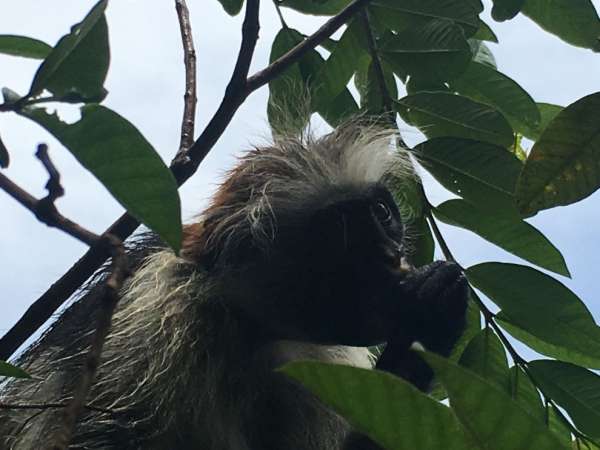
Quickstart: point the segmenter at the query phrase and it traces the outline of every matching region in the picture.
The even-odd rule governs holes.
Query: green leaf
[[[493,31],[489,26],[489,25],[480,19],[479,22],[479,27],[476,33],[472,37],[473,39],[491,42],[497,43],[499,42],[497,37]]]
[[[513,132],[509,124],[502,114],[488,105],[477,102],[467,97],[444,92],[420,92],[399,99],[396,103],[398,111],[403,119],[409,124],[417,127],[429,138],[450,136],[478,140],[508,148],[513,142]]]
[[[0,360],[0,377],[22,378],[26,379],[31,378],[29,374],[23,370],[15,366],[4,361]]]
[[[274,134],[279,134],[283,135],[300,131],[306,126],[310,117],[310,112],[307,97],[308,90],[306,86],[298,63],[294,63],[279,76],[269,82],[269,97],[267,111],[268,120]],[[276,36],[272,45],[269,61],[271,63],[302,41],[303,37],[295,30],[283,27]]]
[[[218,0],[221,4],[224,9],[229,15],[234,16],[238,14],[240,12],[244,2],[244,0]]]
[[[34,59],[45,59],[52,49],[52,47],[40,40],[23,36],[9,35],[0,35],[0,53]]]
[[[546,417],[544,406],[542,403],[539,392],[526,373],[518,366],[512,366],[509,371],[509,375],[510,381],[509,385],[511,397],[514,400],[534,417],[541,421],[545,421]]]
[[[473,337],[465,349],[459,361],[459,364],[477,374],[488,381],[503,389],[508,388],[509,378],[509,368],[505,350],[501,342],[495,333],[490,328],[486,327]]]
[[[509,77],[496,70],[488,65],[473,61],[461,76],[450,82],[451,88],[460,93],[473,99],[490,105],[502,113],[515,131],[524,134],[530,129],[534,129],[540,124],[540,113],[533,99],[522,87]]]
[[[545,426],[544,423],[536,419],[514,402],[504,390],[480,377],[475,373],[432,353],[424,353],[424,358],[434,368],[436,375],[440,377],[448,392],[451,406],[460,421],[473,437],[480,449],[493,450],[550,450],[568,450]]]
[[[465,329],[453,348],[451,353],[448,359],[453,362],[458,362],[472,339],[480,333],[482,329],[481,320],[481,314],[479,309],[475,303],[469,298],[466,315],[466,324]],[[434,398],[441,401],[448,397],[447,393],[443,386],[438,380],[434,378],[434,387],[430,395]]]
[[[0,136],[0,168],[7,168],[9,165],[10,161],[10,157],[8,151],[1,138]]]
[[[557,36],[564,41],[573,45],[599,51],[600,20],[592,2],[588,0],[526,0],[522,9],[523,13],[545,30]]]
[[[493,6],[491,15],[493,19],[499,22],[509,20],[516,16],[521,10],[526,0],[493,0]]]
[[[277,3],[281,6],[294,9],[305,14],[320,15],[333,15],[338,13],[352,2],[349,0],[284,0]]]
[[[342,91],[342,92],[328,102],[328,104],[314,108],[331,127],[336,127],[354,117],[358,114],[359,109],[354,98],[347,88]]]
[[[407,226],[409,236],[412,236],[410,252],[410,261],[417,267],[423,266],[432,262],[434,257],[435,245],[431,231],[427,222],[423,217],[409,222]]]
[[[486,65],[494,69],[498,68],[497,67],[497,63],[495,58],[491,50],[487,44],[482,40],[478,40],[472,38],[468,40],[473,55],[472,60],[474,62]]]
[[[413,76],[409,78],[405,84],[406,94],[411,95],[423,92],[450,92],[449,88],[447,87],[446,83],[433,82],[429,80],[421,80]]]
[[[270,124],[275,134],[284,134],[297,133],[307,125],[312,112],[317,111],[331,126],[336,126],[358,113],[358,107],[354,99],[345,85],[339,86],[339,81],[332,78],[323,80],[324,76],[333,77],[333,72],[323,72],[326,62],[316,50],[310,50],[296,63],[291,66],[278,77],[269,83],[270,94],[267,112]],[[289,28],[283,28],[277,35],[274,41],[271,52],[271,62],[288,51],[299,43],[305,38],[297,31]]]
[[[560,252],[543,234],[534,227],[521,219],[517,214],[510,215],[503,212],[495,214],[492,212],[479,210],[463,200],[453,199],[441,204],[433,210],[436,217],[443,222],[469,230],[509,252],[539,266],[565,276],[571,276]]]
[[[600,376],[584,368],[571,364],[559,361],[547,360],[538,360],[528,363],[528,368],[546,394],[560,406],[566,410],[578,429],[587,435],[595,439],[600,439],[600,399]]]
[[[497,317],[500,324],[512,335],[540,353],[566,361],[592,368],[600,368],[600,330],[589,311],[581,300],[563,284],[551,277],[530,267],[513,264],[499,263],[484,263],[466,269],[466,274],[470,282],[503,310]]]
[[[553,119],[531,150],[516,187],[517,204],[523,215],[532,215],[541,210],[573,203],[590,195],[600,187],[600,166],[597,162],[600,158],[600,122],[596,119],[600,113],[600,92],[586,96],[568,106]]]
[[[306,90],[305,96],[310,97],[309,113],[317,111],[324,118],[327,123],[333,127],[337,126],[358,114],[358,106],[352,95],[344,85],[339,92],[337,86],[335,90],[330,89],[331,85],[325,82],[320,78],[325,62],[322,56],[316,50],[310,50],[300,59],[298,63],[303,84]]]
[[[297,362],[284,366],[282,371],[301,383],[340,414],[349,420],[357,430],[368,435],[380,445],[388,450],[441,450],[474,450],[461,429],[456,419],[449,408],[425,395],[408,383],[385,372],[313,362]]]
[[[465,329],[455,345],[448,359],[454,362],[458,361],[473,338],[481,332],[482,328],[480,310],[470,297],[468,304],[466,315],[466,325]]]
[[[355,85],[359,93],[361,102],[361,107],[367,114],[376,115],[381,114],[385,112],[385,105],[381,87],[374,63],[369,60],[369,64],[357,71],[355,78]],[[398,93],[395,76],[389,67],[385,62],[381,61],[381,66],[387,91],[391,99],[394,100],[398,98]]]
[[[58,97],[64,97],[70,101],[98,101],[106,95],[103,85],[108,70],[109,60],[108,30],[104,13],[108,0],[102,0],[95,5],[82,22],[74,26],[69,34],[63,36],[40,66],[35,76],[27,97],[33,97],[39,95],[45,88]]]
[[[469,34],[473,34],[478,28],[478,15],[483,10],[482,6],[472,2],[468,2],[461,0],[405,0],[401,1],[393,0],[374,0],[370,3],[370,7],[378,7],[384,10],[380,13],[384,16],[387,16],[394,21],[388,23],[391,29],[398,31],[405,28],[404,24],[412,26],[420,26],[434,19],[448,19],[464,28]],[[394,24],[403,24],[399,26],[394,26]]]
[[[1,90],[4,102],[7,104],[11,103],[15,103],[23,97],[13,90],[7,87],[3,87]]]
[[[71,125],[60,120],[56,114],[49,114],[43,109],[28,108],[20,112],[25,116],[36,122],[56,137],[75,157],[84,167],[90,171],[131,214],[158,234],[178,253],[181,243],[181,218],[179,197],[177,191],[177,184],[171,172],[151,145],[135,127],[123,117],[100,105],[90,104],[81,108],[82,118]]]
[[[560,415],[561,413],[554,407],[550,404],[546,405],[547,411],[547,420],[546,418],[548,428],[555,434],[564,445],[569,446],[573,444],[571,430],[572,425],[565,418]],[[584,446],[579,447],[573,445],[573,450],[593,450],[591,447],[587,448]]]
[[[447,189],[460,196],[480,209],[488,211],[514,210],[513,197],[514,186],[521,169],[522,165],[518,159],[504,148],[491,144],[472,140],[452,138],[435,138],[422,143],[413,149],[418,161]]]
[[[471,51],[462,29],[452,21],[435,19],[428,22],[421,27],[415,27],[402,31],[395,35],[389,35],[382,47],[382,56],[399,75],[406,74],[434,81],[446,81],[460,75],[466,68],[471,58]]]
[[[370,60],[370,55],[365,51],[364,34],[359,22],[353,19],[348,25],[329,57],[324,63],[321,63],[320,68],[315,77],[314,83],[316,86],[313,102],[316,110],[323,110],[327,108],[327,103],[343,92],[356,70],[367,65]],[[319,54],[318,58],[322,59]]]
[[[552,104],[544,103],[536,103],[540,116],[540,120],[538,124],[532,128],[526,126],[523,130],[519,130],[523,135],[525,137],[531,140],[535,141],[539,140],[541,135],[548,125],[556,116],[559,113],[564,109],[562,106]]]

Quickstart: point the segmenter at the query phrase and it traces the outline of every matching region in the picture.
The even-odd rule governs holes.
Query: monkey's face
[[[323,275],[337,274],[350,276],[356,280],[373,282],[387,277],[388,273],[400,270],[404,252],[403,244],[404,236],[404,227],[397,207],[389,191],[380,184],[363,187],[340,187],[327,194],[328,201],[320,202],[321,206],[314,209],[308,218],[303,238],[304,242],[298,252],[308,270]]]
[[[280,213],[275,209],[277,220],[277,231],[271,251],[260,255],[246,274],[244,293],[253,292],[257,303],[262,305],[254,314],[261,314],[260,321],[276,329],[277,334],[292,338],[302,337],[303,332],[318,341],[367,344],[384,341],[395,319],[393,302],[388,301],[403,275],[402,271],[404,228],[398,209],[388,190],[380,184],[369,185],[333,186],[318,197]]]

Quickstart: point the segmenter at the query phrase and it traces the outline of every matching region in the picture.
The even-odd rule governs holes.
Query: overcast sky
[[[104,103],[134,123],[168,163],[178,146],[184,78],[180,37],[173,1],[120,0],[111,3],[107,11],[112,57],[106,87],[110,92]],[[60,231],[48,228],[5,194],[0,191],[0,300],[0,333],[5,332],[35,299],[68,269],[85,251],[85,246]],[[521,15],[508,23],[497,24],[485,15],[500,39],[500,45],[491,45],[500,70],[517,81],[538,101],[567,105],[583,96],[600,90],[600,55],[573,47],[550,35]],[[80,166],[61,145],[36,125],[13,114],[0,114],[0,133],[11,154],[11,167],[4,173],[36,196],[43,196],[47,175],[32,154],[39,142],[49,143],[52,158],[61,172],[66,195],[56,203],[63,214],[95,232],[101,232],[124,211],[94,178]],[[572,273],[572,281],[558,277],[583,299],[598,320],[600,316],[600,302],[596,285],[599,264],[600,195],[596,194],[577,204],[540,213],[531,220],[562,252]],[[241,16],[229,18],[216,0],[189,1],[198,61],[198,94],[197,133],[201,130],[219,104],[239,47]],[[262,143],[269,135],[266,118],[267,88],[262,88],[248,99],[196,174],[181,190],[184,219],[189,219],[200,211],[224,171],[232,165],[235,155],[255,143]],[[0,34],[18,34],[39,38],[53,45],[75,23],[82,19],[95,2],[90,0],[22,0],[3,5],[0,17]],[[485,261],[524,262],[466,232],[444,226],[443,230],[459,262],[464,266]],[[27,91],[39,62],[0,55],[0,87],[9,87],[21,94]],[[265,0],[262,5],[260,38],[252,68],[258,70],[267,64],[270,45],[280,25],[272,4]],[[306,33],[315,29],[324,19],[302,16],[284,9],[288,23]],[[448,196],[441,188],[426,178],[426,191],[436,205]],[[62,117],[75,119],[78,109],[61,110]],[[419,140],[418,133],[406,136],[409,142]],[[600,0],[593,0],[598,10]]]

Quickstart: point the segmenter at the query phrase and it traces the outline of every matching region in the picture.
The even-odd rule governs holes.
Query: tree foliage
[[[362,431],[389,450],[559,449],[598,448],[600,415],[600,377],[589,369],[600,369],[600,330],[582,300],[556,279],[537,268],[567,276],[571,274],[559,250],[526,219],[545,209],[572,204],[596,192],[600,184],[600,91],[564,106],[536,102],[525,89],[498,68],[488,42],[498,42],[492,27],[481,20],[483,6],[479,0],[374,0],[348,20],[339,38],[321,40],[318,47],[305,52],[269,83],[268,117],[274,133],[302,130],[316,113],[334,127],[356,114],[373,115],[388,126],[401,120],[425,134],[425,140],[409,150],[432,176],[459,198],[433,206],[419,187],[407,196],[405,184],[396,194],[414,211],[413,225],[419,231],[413,259],[422,265],[433,259],[434,238],[448,259],[451,246],[438,231],[436,220],[466,229],[528,262],[530,266],[489,262],[465,269],[470,283],[501,309],[494,315],[473,290],[468,334],[449,360],[423,353],[442,384],[430,397],[386,373],[312,363],[294,363],[283,370],[307,386]],[[177,252],[182,241],[179,199],[173,174],[133,124],[101,104],[106,94],[103,86],[110,59],[107,23],[104,14],[108,0],[102,0],[54,46],[26,36],[0,35],[0,53],[42,60],[24,96],[4,87],[1,111],[12,111],[41,125],[64,145],[133,216],[156,232]],[[493,0],[493,20],[504,21],[523,14],[568,44],[599,51],[600,21],[590,0]],[[282,15],[282,27],[271,46],[272,64],[307,39],[301,30],[290,29],[283,19],[288,9],[310,15],[333,16],[349,5],[351,0],[275,0],[274,5]],[[43,109],[46,101],[81,104],[81,119],[68,125]],[[526,362],[514,349],[515,339],[549,358]],[[236,15],[244,8],[244,0],[218,0],[229,15]],[[0,376],[27,376],[20,370],[0,361]],[[0,167],[9,166],[9,153],[0,140]],[[530,152],[520,146],[523,138],[534,141]],[[436,400],[448,397],[449,406]]]

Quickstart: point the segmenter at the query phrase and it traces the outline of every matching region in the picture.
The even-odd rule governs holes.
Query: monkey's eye
[[[386,203],[382,200],[377,200],[372,209],[373,213],[378,220],[383,224],[386,224],[390,222],[392,218],[392,215],[390,209]]]

